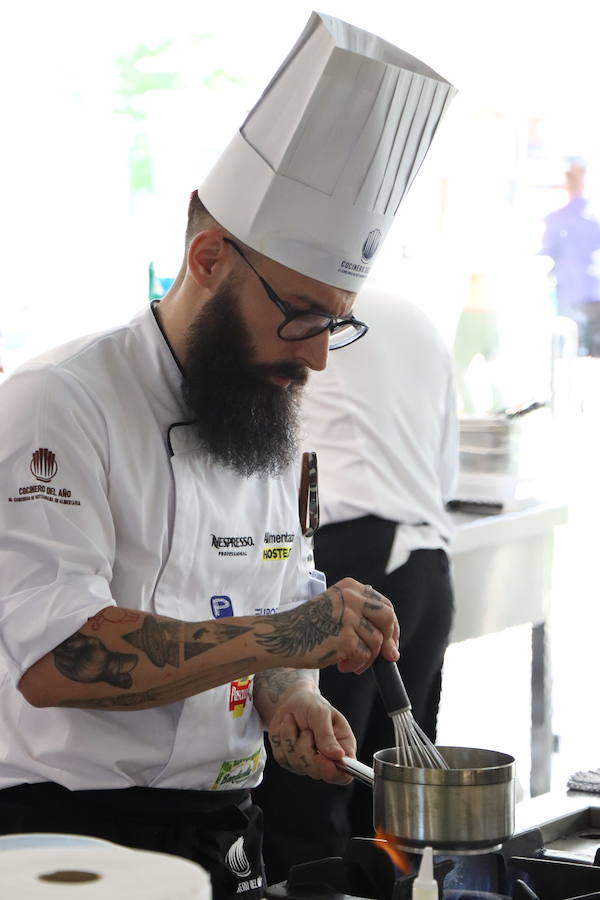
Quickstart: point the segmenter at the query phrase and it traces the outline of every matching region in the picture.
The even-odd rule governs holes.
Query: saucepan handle
[[[335,763],[341,770],[351,775],[356,779],[372,787],[374,784],[374,769],[353,758],[345,756]]]

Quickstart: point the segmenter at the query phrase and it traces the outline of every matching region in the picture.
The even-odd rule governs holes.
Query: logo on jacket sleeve
[[[32,454],[32,458],[30,464],[30,471],[38,481],[46,483],[51,481],[56,474],[58,469],[55,453],[47,448],[39,448]]]
[[[56,476],[58,469],[55,452],[46,448],[39,448],[33,452],[29,461],[29,470],[36,480],[33,484],[21,484],[15,491],[14,495],[7,497],[8,503],[19,503],[42,500],[48,502],[65,506],[81,506],[81,501],[73,497],[70,489],[49,484]]]
[[[247,703],[250,698],[250,693],[252,681],[252,675],[245,678],[240,678],[230,683],[229,702],[229,710],[233,718],[238,718],[242,716]]]

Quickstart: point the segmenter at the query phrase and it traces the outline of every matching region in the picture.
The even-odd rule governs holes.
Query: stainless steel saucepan
[[[410,852],[419,852],[426,846],[432,846],[435,851],[451,854],[466,854],[485,853],[497,848],[512,835],[514,829],[515,795],[515,759],[507,754],[484,749],[453,747],[437,747],[451,768],[446,770],[401,766],[396,763],[396,748],[383,749],[374,755],[374,769],[346,756],[338,764],[343,770],[373,787],[373,822],[375,829],[395,837],[397,844]]]

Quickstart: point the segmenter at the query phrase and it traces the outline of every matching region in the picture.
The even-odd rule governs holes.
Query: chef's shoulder
[[[105,402],[107,384],[115,377],[114,332],[104,332],[71,341],[29,360],[13,372],[0,386],[0,412],[7,435],[13,434],[15,438],[22,432],[68,429],[69,425],[78,422],[81,426],[101,428],[106,415]]]

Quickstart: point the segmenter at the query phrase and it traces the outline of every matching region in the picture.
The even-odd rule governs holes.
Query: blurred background
[[[431,316],[456,357],[460,409],[466,428],[488,437],[512,406],[540,405],[520,423],[517,470],[513,459],[514,435],[503,432],[496,444],[481,440],[477,448],[497,453],[489,472],[473,448],[464,449],[462,499],[502,502],[508,511],[525,498],[557,503],[568,512],[568,524],[556,524],[544,584],[552,684],[553,784],[563,787],[574,769],[600,766],[600,727],[594,711],[599,627],[596,568],[600,378],[598,359],[582,351],[572,321],[559,311],[550,258],[541,253],[546,216],[569,201],[564,172],[584,161],[586,193],[592,205],[600,193],[600,119],[598,115],[596,0],[506,0],[501,5],[482,0],[404,2],[331,0],[323,10],[379,34],[425,61],[460,90],[373,270],[373,279],[413,300]],[[158,297],[180,266],[188,196],[244,118],[309,17],[311,5],[297,0],[212,3],[106,0],[101,4],[37,1],[2,5],[3,48],[0,70],[4,100],[0,184],[2,203],[0,354],[6,375],[28,357],[75,336],[126,321],[153,295]],[[531,628],[527,623],[453,644],[448,653],[440,720],[440,741],[494,747],[516,754],[524,793],[529,791]],[[516,567],[501,587],[509,594],[524,576]]]

